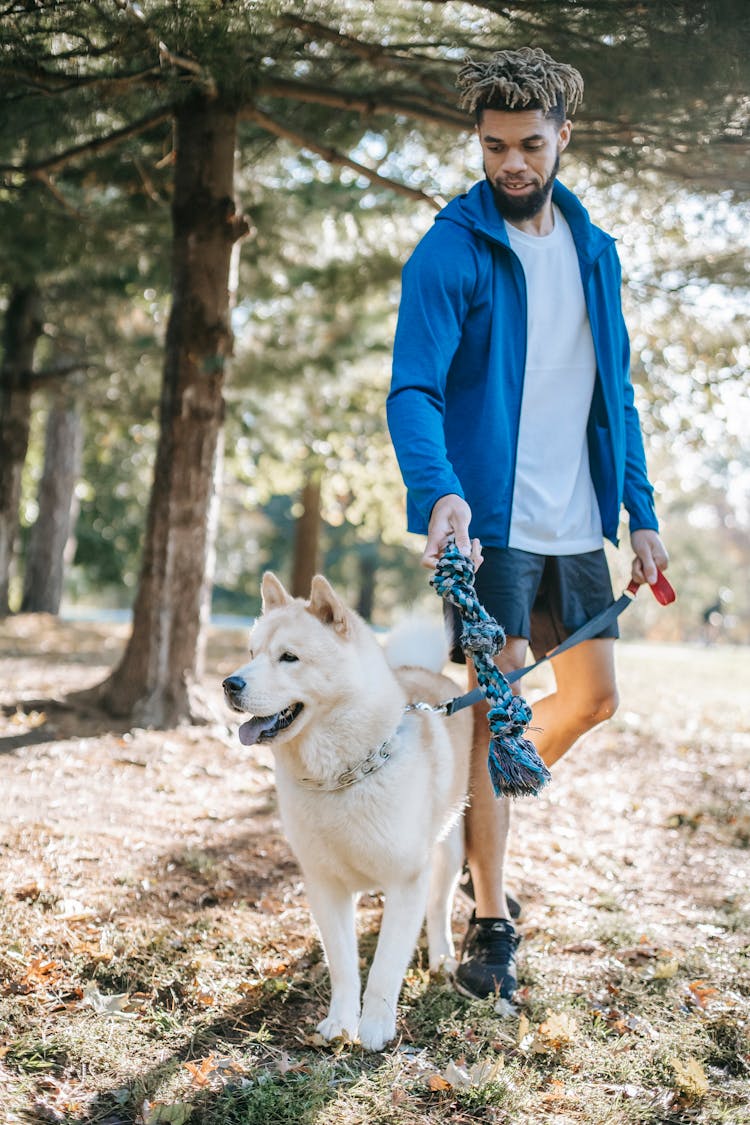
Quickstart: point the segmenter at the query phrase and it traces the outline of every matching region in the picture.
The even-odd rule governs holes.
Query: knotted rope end
[[[513,695],[509,684],[492,659],[505,645],[505,632],[479,603],[474,590],[474,569],[471,560],[461,553],[454,542],[450,542],[442,554],[430,583],[440,596],[456,607],[462,622],[461,647],[473,661],[479,685],[491,705],[488,717],[491,736],[489,748],[488,767],[495,795],[512,797],[536,795],[550,779],[549,771],[532,744],[524,735],[531,720],[531,709],[522,697]]]

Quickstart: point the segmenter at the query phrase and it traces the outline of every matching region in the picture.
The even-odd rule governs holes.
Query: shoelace
[[[481,950],[483,955],[489,955],[493,959],[497,959],[499,963],[508,958],[509,954],[514,953],[520,940],[518,935],[503,922],[495,922],[488,926],[477,925],[471,944],[475,944],[477,951]]]

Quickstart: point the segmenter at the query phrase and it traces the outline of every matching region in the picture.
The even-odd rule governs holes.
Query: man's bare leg
[[[614,670],[614,640],[607,638],[598,638],[583,642],[552,661],[556,682],[556,690],[533,705],[532,740],[545,763],[552,766],[581,735],[613,714],[618,704]],[[474,735],[470,780],[470,803],[466,813],[466,837],[467,855],[474,887],[477,917],[508,918],[504,884],[504,867],[510,820],[510,800],[495,798],[487,768],[488,730],[485,705],[474,707]],[[528,643],[522,638],[509,638],[497,664],[504,673],[523,667]],[[476,680],[470,668],[469,687],[475,686]]]
[[[510,822],[510,800],[495,797],[487,765],[489,734],[486,705],[482,703],[474,706],[474,726],[470,776],[470,801],[465,815],[467,856],[472,878],[477,916],[511,919],[507,908],[504,884],[504,868]],[[504,673],[523,666],[528,642],[522,638],[508,638],[506,645],[498,658],[498,665]],[[469,665],[469,690],[473,690],[477,683],[473,667]]]
[[[556,690],[533,704],[533,725],[532,740],[545,763],[550,766],[560,759],[579,737],[613,715],[618,704],[614,662],[614,640],[610,638],[595,638],[578,644],[551,661],[555,676]]]

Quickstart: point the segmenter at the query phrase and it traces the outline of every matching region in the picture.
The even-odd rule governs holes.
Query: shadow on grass
[[[108,735],[121,736],[132,729],[132,721],[115,719],[101,710],[81,708],[76,702],[52,698],[24,699],[13,703],[0,705],[0,714],[10,718],[18,714],[23,722],[24,715],[33,724],[29,729],[0,737],[0,755],[14,753],[19,750],[47,743],[73,739],[94,738]]]
[[[158,1114],[159,1091],[189,1063],[212,1056],[230,1068],[220,1088],[192,1089],[164,1102],[163,1117],[155,1116],[156,1121],[211,1125],[312,1125],[325,1106],[358,1080],[387,1064],[381,1055],[367,1055],[355,1046],[338,1049],[315,1043],[310,1037],[316,1022],[323,1016],[328,989],[327,973],[321,986],[318,974],[309,972],[317,957],[306,950],[287,964],[283,977],[265,979],[256,991],[213,1017],[187,1029],[179,1041],[148,1070],[126,1084],[120,1082],[97,1095],[84,1114],[65,1121],[70,1125],[134,1125],[142,1120],[143,1100],[156,1101],[152,1110]],[[364,948],[374,944],[376,934],[366,936]]]

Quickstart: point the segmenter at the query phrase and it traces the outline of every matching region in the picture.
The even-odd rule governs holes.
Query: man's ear
[[[261,585],[262,603],[262,612],[266,613],[276,608],[279,608],[289,603],[292,599],[281,582],[272,571],[264,572]]]
[[[344,638],[349,634],[349,620],[347,608],[324,577],[320,575],[315,575],[312,580],[310,597],[306,608],[324,624],[333,626],[336,632]]]

